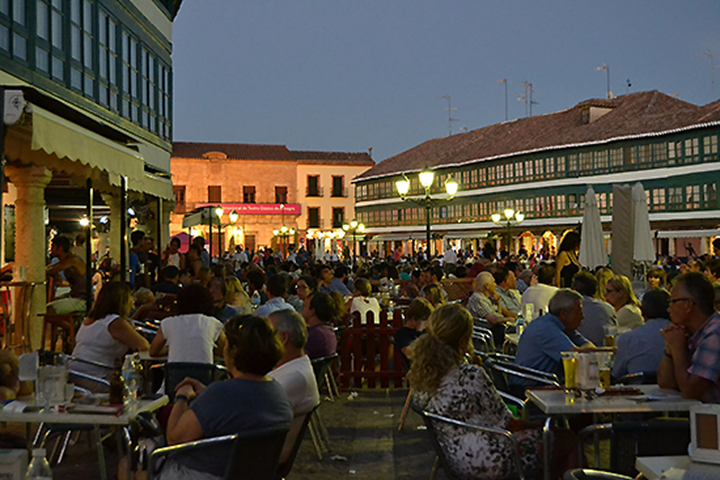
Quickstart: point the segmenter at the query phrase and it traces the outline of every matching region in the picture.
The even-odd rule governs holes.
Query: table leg
[[[134,460],[134,444],[129,426],[124,426],[121,433],[124,440],[126,450],[127,450],[128,461],[127,462],[127,480],[133,480],[133,473],[136,466]]]
[[[548,417],[545,422],[543,429],[543,464],[544,480],[551,480],[551,465],[550,448],[551,432],[550,432],[552,421],[552,417]]]
[[[104,454],[104,448],[102,442],[102,438],[100,428],[100,426],[96,424],[94,427],[94,432],[96,436],[96,440],[98,459],[99,464],[100,476],[101,480],[107,480],[107,475],[106,464]]]

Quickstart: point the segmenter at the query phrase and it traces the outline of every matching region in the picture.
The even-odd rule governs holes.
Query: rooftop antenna
[[[448,107],[444,109],[448,111],[448,136],[452,136],[452,122],[457,122],[458,120],[454,118],[452,118],[452,112],[458,108],[453,108],[451,105],[451,96],[449,95],[438,97],[440,99],[447,99],[448,103]]]
[[[533,99],[533,95],[534,91],[532,83],[529,83],[528,93],[529,95],[529,114],[532,118],[533,114],[532,110],[533,106],[534,105],[538,105],[539,103],[534,101]]]
[[[532,102],[531,97],[532,85],[530,82],[523,80],[525,81],[519,82],[524,88],[524,94],[519,97],[517,101],[524,101],[525,107],[525,117],[532,116],[531,110],[531,106]]]
[[[714,72],[717,67],[715,66],[714,61],[714,53],[710,50],[706,50],[708,51],[695,55],[698,57],[702,56],[706,56],[710,58],[711,74],[711,82],[712,96],[711,101],[715,101],[715,79]]]
[[[497,82],[505,84],[504,85],[505,101],[505,120],[507,123],[508,119],[508,95],[507,84],[507,80],[506,78],[502,78]]]
[[[604,63],[601,67],[596,67],[596,71],[601,71],[605,70],[607,75],[607,92],[606,96],[607,100],[612,98],[612,93],[610,89],[610,66]]]

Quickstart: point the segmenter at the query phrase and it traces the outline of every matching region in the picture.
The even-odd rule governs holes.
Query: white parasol
[[[581,241],[578,261],[584,267],[590,269],[607,265],[607,252],[604,239],[602,225],[596,197],[594,190],[591,186],[587,189],[582,222]]]
[[[632,194],[633,208],[633,260],[639,262],[654,262],[656,258],[650,226],[647,197],[641,183],[636,183],[633,188]]]

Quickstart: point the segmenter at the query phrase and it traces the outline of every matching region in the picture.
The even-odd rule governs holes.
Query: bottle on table
[[[46,449],[34,449],[32,453],[32,459],[29,465],[25,478],[28,480],[52,480],[52,471],[46,457]]]
[[[120,360],[116,358],[114,370],[110,378],[109,397],[109,403],[112,405],[121,405],[124,403],[125,391],[126,386],[122,374]]]

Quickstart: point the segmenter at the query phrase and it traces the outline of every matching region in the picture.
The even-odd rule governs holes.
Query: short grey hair
[[[582,295],[575,291],[567,288],[563,288],[558,290],[550,300],[549,305],[549,311],[552,315],[559,316],[561,312],[565,311],[568,312],[572,311],[577,302],[582,302]]]
[[[283,332],[288,334],[290,344],[299,349],[303,349],[307,341],[308,337],[307,329],[305,321],[301,315],[294,310],[288,309],[284,309],[271,312],[268,316],[278,333]]]
[[[484,271],[479,273],[476,277],[476,292],[480,292],[484,291],[485,287],[493,281],[495,280],[493,276],[490,272]]]

